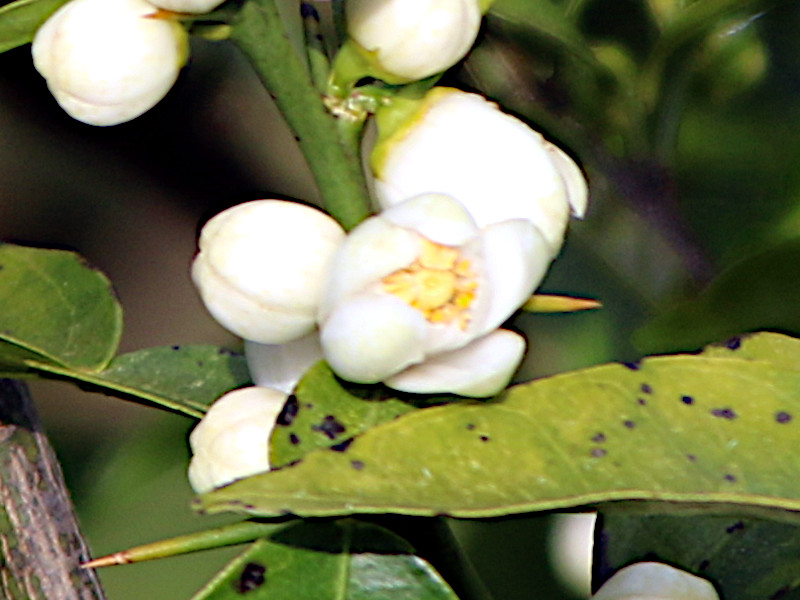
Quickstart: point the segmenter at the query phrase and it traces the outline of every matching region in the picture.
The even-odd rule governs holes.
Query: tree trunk
[[[72,504],[64,482],[60,466],[46,437],[26,387],[14,380],[0,379],[0,600],[96,600],[106,598],[94,571],[80,568],[80,563],[89,559],[88,548],[80,533]]]

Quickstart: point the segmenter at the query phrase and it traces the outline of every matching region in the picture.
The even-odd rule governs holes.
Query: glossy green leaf
[[[677,306],[668,312],[658,316],[637,332],[635,339],[637,346],[647,353],[694,350],[712,341],[749,331],[771,329],[800,334],[800,306],[796,300],[800,295],[800,278],[797,273],[800,262],[800,239],[793,239],[768,250],[740,261],[717,277],[696,299]]]
[[[319,363],[308,372],[298,386],[294,396],[290,397],[279,419],[271,440],[270,458],[273,466],[281,466],[295,461],[311,451],[322,448],[345,449],[353,438],[374,426],[391,420],[414,409],[414,407],[397,399],[377,396],[375,386],[366,387],[364,397],[357,396],[342,387],[326,363]]]
[[[800,461],[795,457],[800,429],[800,370],[782,365],[800,362],[800,342],[775,334],[763,334],[744,340],[725,354],[656,357],[635,365],[609,364],[519,385],[492,403],[465,402],[416,411],[374,428],[354,440],[344,452],[313,451],[295,465],[245,479],[200,497],[196,507],[213,512],[232,510],[265,515],[294,513],[302,516],[386,512],[423,515],[444,514],[467,517],[490,516],[576,506],[616,500],[639,499],[732,504],[800,510]],[[786,355],[779,364],[760,359],[750,344],[782,343]]]
[[[800,527],[778,522],[728,515],[686,517],[667,515],[631,515],[617,510],[600,516],[595,546],[595,578],[598,585],[609,578],[616,570],[630,563],[648,560],[670,563],[712,582],[725,600],[763,600],[767,599],[796,600],[800,597]]]
[[[115,358],[103,372],[91,374],[45,365],[35,365],[40,370],[95,387],[107,394],[121,396],[198,418],[202,417],[207,406],[227,391],[250,383],[249,371],[243,356],[216,346],[191,346],[156,347],[121,355]]]
[[[0,52],[4,52],[32,41],[36,31],[52,13],[68,0],[17,0],[0,8]]]
[[[25,369],[24,360],[30,358],[84,372],[97,372],[105,367],[116,351],[122,330],[122,310],[106,277],[101,273],[85,264],[77,254],[65,251],[34,248],[2,244],[0,250],[0,368]]]
[[[373,525],[348,520],[337,522],[312,522],[298,523],[252,544],[247,551],[230,563],[217,577],[195,596],[192,600],[223,600],[245,598],[256,600],[457,600],[456,595],[429,564],[413,554],[413,549],[405,542],[388,531]]]

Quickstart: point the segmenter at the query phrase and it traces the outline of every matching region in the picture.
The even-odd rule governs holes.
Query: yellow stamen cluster
[[[456,323],[462,330],[466,328],[471,318],[468,309],[474,299],[478,285],[475,274],[468,260],[461,257],[457,249],[440,245],[423,238],[421,252],[417,260],[408,267],[394,272],[384,278],[382,282],[385,291],[400,298],[424,314],[427,320],[432,323]]]

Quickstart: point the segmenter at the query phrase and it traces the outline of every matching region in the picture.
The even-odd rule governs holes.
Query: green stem
[[[264,85],[274,99],[287,122],[294,131],[319,188],[326,210],[347,229],[351,229],[369,215],[369,197],[357,150],[340,139],[335,118],[326,112],[319,94],[313,85],[304,66],[287,37],[274,0],[248,0],[233,20],[231,39],[247,57]]]

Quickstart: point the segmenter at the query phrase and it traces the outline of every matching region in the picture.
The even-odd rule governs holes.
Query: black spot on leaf
[[[352,460],[351,463],[352,468],[359,471],[364,469],[365,465],[363,461],[357,460]]]
[[[480,439],[482,442],[486,442],[490,440],[489,436],[483,435],[482,436],[481,434]]]
[[[731,350],[738,350],[741,346],[741,337],[733,337],[729,339],[725,342],[725,347]]]
[[[314,408],[314,404],[309,402],[304,404],[305,408],[310,410]]]
[[[625,420],[623,423],[624,426],[629,429],[632,429],[636,427],[636,423],[634,421],[630,420]]]
[[[333,415],[327,415],[320,424],[311,426],[311,429],[322,433],[332,440],[346,431],[345,426],[340,423]]]
[[[745,529],[745,524],[741,521],[739,521],[726,528],[726,533],[730,534]]]
[[[601,448],[594,448],[591,452],[591,456],[595,458],[601,458],[605,456],[606,456],[607,452],[605,449]]]
[[[698,461],[696,455],[692,454],[687,454],[686,457],[689,461],[694,462]]]
[[[649,384],[645,383],[642,383],[640,387],[641,391],[646,394],[650,394],[654,393],[652,388]]]
[[[299,404],[296,395],[290,395],[283,407],[275,423],[280,426],[288,426],[293,423],[299,412]]]
[[[599,432],[591,438],[591,442],[592,441],[596,443],[604,443],[606,440],[606,436],[601,432]]]
[[[780,411],[775,414],[775,418],[776,422],[780,424],[784,424],[789,423],[792,419],[792,415],[784,411]]]
[[[351,437],[347,439],[340,443],[331,446],[330,449],[337,452],[345,452],[355,439]]]
[[[737,480],[736,476],[732,474],[725,474],[724,479],[729,482],[736,482]]]
[[[175,345],[170,348],[174,351],[178,351],[180,350],[180,346],[179,345]]]
[[[717,408],[710,411],[713,416],[717,417],[731,420],[736,419],[738,415],[737,415],[733,409],[729,408]]]
[[[300,439],[295,433],[291,433],[289,437],[289,440],[292,445],[296,445],[300,444],[301,440]]]
[[[470,430],[474,430],[476,426],[475,425],[474,423],[469,423],[466,425],[466,429],[472,431]]]
[[[647,401],[643,398],[638,398],[637,401],[638,404],[643,406],[647,404]]]
[[[641,365],[638,361],[636,362],[624,362],[623,365],[627,368],[634,371],[639,370]]]
[[[250,562],[245,565],[239,578],[234,583],[234,587],[237,593],[241,594],[245,594],[260,588],[266,582],[266,567],[260,563]]]
[[[693,405],[694,403],[694,399],[692,396],[688,395],[683,395],[681,398],[681,402],[687,405]]]

